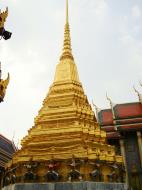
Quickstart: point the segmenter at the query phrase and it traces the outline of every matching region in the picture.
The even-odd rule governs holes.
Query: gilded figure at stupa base
[[[0,64],[0,103],[4,101],[4,99],[6,92],[7,87],[9,83],[10,77],[9,72],[7,78],[6,79],[2,79],[1,77],[2,73],[1,66],[1,61]]]
[[[80,81],[77,69],[72,52],[68,15],[68,0],[66,6],[66,20],[64,36],[63,51],[56,69],[54,80],[45,99],[44,99],[42,107],[39,112],[37,117],[35,118],[34,125],[28,132],[27,136],[23,138],[21,142],[22,148],[16,152],[11,162],[7,166],[7,176],[9,180],[5,181],[5,185],[12,179],[22,183],[31,182],[39,182],[82,181],[111,182],[123,182],[125,173],[124,169],[122,156],[115,153],[115,147],[108,145],[106,141],[106,132],[100,129],[91,106],[88,101],[87,97],[84,92],[82,85]]]

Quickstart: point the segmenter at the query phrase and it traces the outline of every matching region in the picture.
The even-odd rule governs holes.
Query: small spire
[[[60,60],[62,60],[68,58],[74,60],[72,53],[71,44],[70,34],[69,23],[68,16],[69,18],[68,13],[68,0],[66,0],[66,21],[65,28],[64,37],[63,50],[62,54],[60,58]]]

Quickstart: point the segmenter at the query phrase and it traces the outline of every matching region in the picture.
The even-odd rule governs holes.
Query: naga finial
[[[92,105],[93,105],[95,109],[97,114],[98,114],[98,113],[101,109],[95,104],[94,103],[93,99],[92,101]]]
[[[93,100],[92,99],[92,104],[95,109],[96,113],[96,118],[99,123],[98,114],[101,110],[96,104],[95,105]]]
[[[108,97],[107,91],[106,93],[106,97],[110,104],[111,109],[112,111],[113,119],[115,119],[115,117],[114,108],[113,110],[114,105],[110,97]]]
[[[140,103],[142,103],[142,94],[140,94],[140,93],[135,87],[134,85],[133,88],[136,93],[137,93],[139,100]],[[141,82],[140,84],[142,85]]]
[[[109,102],[111,107],[113,106],[113,104],[111,99],[112,98],[108,97],[107,91],[106,93],[106,97]]]

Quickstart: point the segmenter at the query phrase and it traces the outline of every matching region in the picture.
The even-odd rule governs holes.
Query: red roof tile
[[[138,117],[142,117],[142,104],[138,102],[134,103],[122,104],[118,104],[114,107],[114,111],[115,113],[116,119],[125,118],[131,118]]]
[[[107,110],[102,110],[98,113],[99,123],[102,125],[113,125],[113,118],[111,109],[105,109]]]
[[[116,126],[121,130],[131,130],[142,129],[142,104],[138,102],[132,102],[134,103],[117,104],[115,105],[113,109],[114,109],[115,119],[115,124],[113,123],[112,110],[110,109],[101,110],[98,114],[99,123],[102,129],[104,129],[107,133],[108,138],[112,138],[110,137],[113,136],[112,131],[113,133],[115,129],[114,126]]]

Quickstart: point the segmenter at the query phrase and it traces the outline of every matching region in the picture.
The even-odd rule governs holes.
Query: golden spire
[[[68,17],[69,17],[68,14],[68,0],[66,0],[66,24],[70,22],[67,21],[69,20]]]
[[[66,0],[66,21],[65,28],[64,37],[63,50],[62,54],[60,58],[60,60],[67,59],[65,58],[69,58],[73,60],[74,60],[72,53],[71,45],[70,32],[69,26],[68,15],[68,0]]]

